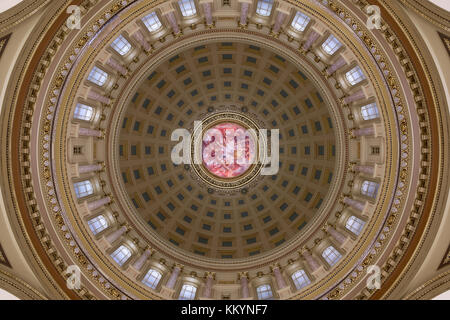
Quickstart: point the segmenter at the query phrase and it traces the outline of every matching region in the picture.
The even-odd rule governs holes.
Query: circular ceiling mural
[[[202,141],[202,162],[206,169],[216,177],[230,179],[240,176],[246,172],[257,157],[257,149],[258,145],[253,136],[248,133],[246,129],[237,123],[229,122],[221,122],[209,129],[203,134]]]
[[[304,71],[279,54],[256,45],[236,42],[218,42],[198,45],[168,57],[154,69],[148,71],[146,77],[132,97],[123,117],[118,148],[122,182],[135,209],[151,230],[175,246],[198,255],[222,259],[230,259],[256,255],[280,246],[302,230],[314,216],[320,213],[322,205],[327,199],[334,176],[336,163],[335,120],[331,115],[321,93],[309,79]],[[173,164],[172,151],[178,142],[170,138],[176,129],[184,128],[193,133],[195,120],[203,124],[201,154],[201,164]],[[274,154],[264,152],[265,156],[276,159],[275,153],[279,153],[279,163],[270,165],[276,169],[265,176],[261,171],[259,151],[262,137],[258,137],[258,129],[266,129],[269,133],[265,139],[270,140],[272,129],[279,129],[279,148],[271,148]],[[256,135],[248,134],[250,128]],[[221,187],[228,189],[223,193]]]

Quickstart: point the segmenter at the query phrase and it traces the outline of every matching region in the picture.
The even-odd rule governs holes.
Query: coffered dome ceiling
[[[438,232],[447,193],[447,161],[447,117],[441,84],[434,81],[435,66],[424,61],[430,57],[424,43],[415,43],[411,22],[399,5],[376,1],[383,13],[378,31],[368,26],[367,1],[195,1],[123,1],[89,0],[45,7],[45,23],[37,25],[15,70],[6,99],[10,107],[2,118],[7,152],[1,156],[6,166],[2,184],[10,190],[7,197],[10,219],[24,231],[20,240],[36,271],[52,295],[63,298],[162,299],[368,299],[397,297],[408,285],[408,276],[413,278]],[[186,132],[194,136],[187,146],[189,161],[173,161],[180,142],[175,132]],[[220,144],[213,132],[249,132],[243,149],[226,149],[239,143],[237,138],[229,136]],[[380,266],[382,286],[381,290],[366,288],[366,276],[372,265]],[[80,268],[81,287],[69,291],[65,285],[68,265]],[[70,27],[65,12],[69,4],[78,5],[82,18],[79,29]],[[272,163],[241,164],[236,158],[273,159]],[[232,163],[220,163],[216,160],[228,153],[236,157]],[[271,164],[280,168],[269,174],[262,174]],[[195,133],[200,133],[200,151],[195,147]],[[218,144],[227,147],[209,152],[209,146]],[[279,148],[274,141],[278,129]]]
[[[232,42],[219,42],[196,46],[190,49],[186,48],[162,62],[153,70],[148,71],[145,78],[134,94],[123,116],[118,148],[122,181],[135,210],[155,232],[176,246],[203,256],[227,259],[256,255],[279,246],[301,232],[306,225],[320,214],[322,204],[328,200],[329,189],[334,177],[336,162],[335,122],[321,93],[300,68],[278,54],[252,44]],[[170,134],[177,128],[192,128],[194,120],[201,120],[207,114],[230,109],[259,122],[264,129],[281,129],[280,156],[281,167],[277,175],[261,176],[249,186],[232,188],[235,192],[221,193],[204,184],[188,166],[174,165],[171,159],[171,151],[175,144],[170,141]]]

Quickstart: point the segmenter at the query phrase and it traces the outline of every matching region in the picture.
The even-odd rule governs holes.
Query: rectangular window
[[[297,11],[296,15],[293,20],[291,24],[292,27],[296,30],[301,32],[305,30],[310,20],[310,18],[306,15],[299,11]]]
[[[131,251],[126,246],[122,245],[116,249],[111,255],[111,256],[115,262],[121,266],[131,257]]]
[[[150,32],[156,31],[156,30],[160,29],[162,25],[156,13],[157,12],[153,12],[143,18],[142,20],[144,24]]]
[[[256,13],[262,16],[270,16],[272,9],[274,0],[259,0],[257,4]]]
[[[332,35],[330,35],[325,41],[322,45],[322,47],[325,52],[330,55],[332,55],[343,45]]]
[[[108,78],[108,74],[106,72],[95,66],[94,67],[88,76],[88,80],[100,86],[103,86],[106,82]]]
[[[126,38],[121,35],[113,41],[111,45],[112,48],[118,53],[123,56],[127,54],[131,49],[132,46],[131,45],[126,39]]]
[[[78,103],[76,106],[74,114],[74,118],[79,120],[90,121],[92,120],[94,113],[94,109],[91,107],[84,104]]]
[[[359,66],[356,66],[346,73],[345,76],[348,81],[351,85],[355,85],[364,80],[365,78],[365,77],[362,71]]]
[[[104,230],[108,227],[108,223],[104,216],[102,215],[100,215],[88,221],[88,224],[91,230],[94,234],[95,235]]]
[[[86,197],[93,194],[94,192],[93,186],[91,182],[89,180],[85,180],[80,182],[74,183],[74,187],[77,198],[81,198]]]
[[[142,281],[144,284],[153,289],[156,289],[158,284],[162,277],[162,274],[159,272],[153,269],[150,269],[145,276]]]
[[[185,284],[180,291],[179,300],[194,300],[194,299],[196,295],[197,288],[196,287],[191,285]]]
[[[193,0],[179,0],[178,2],[181,12],[184,17],[188,17],[192,16],[196,14],[196,9],[195,4]]]

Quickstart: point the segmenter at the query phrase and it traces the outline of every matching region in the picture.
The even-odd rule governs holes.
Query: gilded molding
[[[441,39],[449,55],[450,58],[450,37],[440,32],[438,32],[439,36]]]
[[[13,33],[10,33],[0,38],[0,60],[5,50],[9,40],[12,34]]]
[[[408,300],[429,300],[449,290],[450,288],[450,271],[446,271],[429,280],[419,287],[406,295],[401,299]]]
[[[46,300],[48,299],[45,295],[35,288],[30,285],[20,278],[16,276],[12,273],[7,271],[0,268],[0,288],[2,288],[14,295],[18,298],[22,300]]]
[[[420,15],[429,22],[441,29],[446,31],[450,31],[450,12],[447,11],[428,0],[396,0],[405,6],[411,9],[416,13]]]
[[[7,267],[12,268],[11,264],[10,264],[2,247],[0,243],[0,264],[2,264]]]
[[[450,265],[450,244],[440,264],[438,269],[441,269],[446,267]]]
[[[43,8],[53,0],[24,0],[17,5],[4,12],[0,13],[0,34],[7,32],[9,30],[18,24],[19,24]],[[61,0],[56,1],[62,2]]]

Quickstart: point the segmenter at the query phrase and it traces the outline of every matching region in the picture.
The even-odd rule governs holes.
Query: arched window
[[[81,198],[86,197],[93,194],[94,190],[91,181],[87,180],[83,181],[74,183],[74,187],[77,198]]]
[[[377,197],[376,196],[379,184],[375,182],[365,180],[362,184],[361,189],[361,193],[366,196],[373,198]]]
[[[298,270],[294,274],[293,273],[291,277],[295,285],[297,290],[299,290],[304,287],[310,284],[311,282],[306,273],[304,270]]]
[[[366,223],[362,220],[354,216],[350,216],[347,221],[346,224],[346,228],[350,231],[354,233],[355,235],[359,235],[361,232],[365,224]]]
[[[127,39],[121,35],[113,41],[111,45],[112,48],[118,53],[123,56],[124,55],[125,55],[130,51],[132,46],[131,45]]]
[[[365,79],[365,77],[362,71],[359,66],[357,66],[353,68],[345,74],[346,78],[351,85],[355,85]]]
[[[310,20],[310,18],[306,15],[299,11],[297,11],[296,15],[293,20],[291,26],[298,31],[304,31],[308,24]]]
[[[271,287],[269,284],[266,284],[258,286],[256,290],[257,292],[258,299],[263,300],[265,300],[273,298],[273,295]]]
[[[329,246],[323,251],[322,256],[329,265],[332,266],[336,264],[342,257],[342,256],[339,251],[332,246]]]
[[[78,103],[75,108],[74,114],[74,118],[79,120],[90,121],[92,120],[94,113],[94,108],[91,107],[84,104]]]
[[[192,16],[196,14],[196,9],[195,4],[193,0],[179,0],[178,2],[181,12],[184,17],[188,17]]]
[[[143,18],[142,19],[143,22],[149,31],[152,32],[157,30],[161,28],[162,24],[159,19],[156,13],[157,12],[153,12]]]
[[[94,67],[88,76],[88,80],[100,86],[103,86],[106,82],[108,78],[108,74],[106,72],[95,66]]]
[[[273,4],[273,0],[259,0],[257,4],[257,6],[256,13],[262,16],[270,16],[272,10]]]
[[[156,288],[158,284],[161,279],[162,275],[161,273],[153,269],[150,269],[145,276],[142,281],[144,284],[153,289],[157,289]]]
[[[182,287],[181,292],[180,290],[179,300],[191,300],[195,299],[195,297],[197,289],[195,286],[187,284],[184,284]]]
[[[327,54],[332,55],[339,49],[342,45],[339,41],[334,35],[330,35],[324,42],[322,45],[322,47]]]
[[[94,235],[95,235],[104,230],[108,227],[108,223],[106,219],[103,215],[99,215],[88,221],[88,224],[90,228]]]
[[[364,120],[369,120],[374,119],[379,117],[379,114],[378,109],[376,103],[371,103],[361,107],[361,114]]]
[[[131,252],[129,248],[123,245],[120,245],[111,255],[111,256],[115,262],[121,266],[131,257]]]

